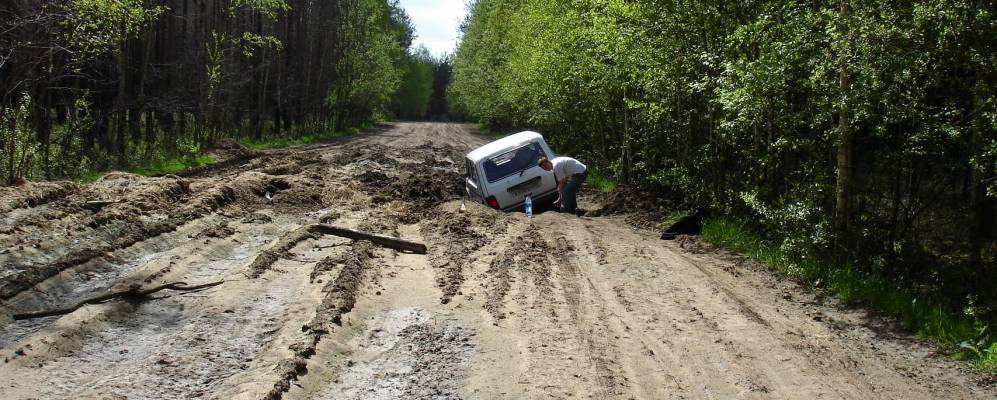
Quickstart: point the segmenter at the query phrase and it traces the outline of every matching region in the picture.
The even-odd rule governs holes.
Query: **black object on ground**
[[[673,240],[679,235],[698,235],[700,234],[703,222],[710,214],[706,211],[701,209],[697,209],[691,214],[683,217],[667,228],[661,236],[661,240]]]

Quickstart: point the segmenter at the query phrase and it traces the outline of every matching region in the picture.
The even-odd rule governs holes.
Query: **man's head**
[[[547,171],[551,171],[553,168],[552,162],[548,159],[545,157],[541,157],[538,162],[538,166]]]

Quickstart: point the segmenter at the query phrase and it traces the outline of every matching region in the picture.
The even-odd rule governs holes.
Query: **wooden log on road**
[[[344,228],[326,224],[316,224],[309,227],[312,232],[343,237],[355,240],[367,240],[381,246],[402,251],[406,251],[418,254],[427,254],[427,248],[424,244],[393,237],[371,233]]]

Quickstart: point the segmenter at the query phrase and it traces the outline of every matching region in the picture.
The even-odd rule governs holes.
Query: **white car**
[[[538,160],[543,157],[551,159],[555,156],[540,133],[526,131],[500,139],[480,147],[467,154],[465,164],[465,183],[467,194],[470,199],[486,204],[493,208],[505,211],[518,211],[523,209],[526,195],[530,194],[535,208],[542,204],[548,204],[556,200],[557,190],[554,175],[538,167]]]

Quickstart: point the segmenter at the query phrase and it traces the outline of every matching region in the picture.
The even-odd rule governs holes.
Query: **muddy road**
[[[461,209],[460,162],[464,153],[486,141],[460,124],[395,124],[366,135],[329,143],[258,153],[222,146],[219,157],[233,161],[181,175],[153,178],[114,173],[92,184],[36,183],[0,192],[0,399],[106,398],[111,399],[731,399],[958,399],[995,398],[994,385],[911,336],[892,329],[888,320],[840,305],[776,278],[757,266],[693,241],[662,242],[654,232],[632,228],[627,215],[576,218],[547,212],[530,219],[521,214],[503,214],[472,203]],[[187,293],[161,291],[146,299],[126,299],[85,306],[67,315],[17,321],[10,316],[16,313],[61,307],[113,290],[181,282],[196,285],[221,280],[223,285]],[[323,222],[427,243],[429,255],[408,254],[342,238],[314,235],[302,227]],[[582,199],[582,208],[599,209],[601,200],[595,194]]]

